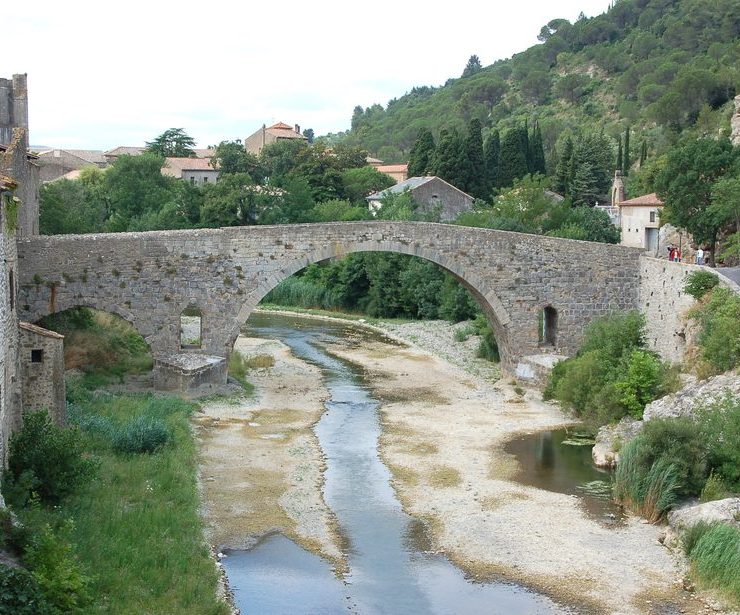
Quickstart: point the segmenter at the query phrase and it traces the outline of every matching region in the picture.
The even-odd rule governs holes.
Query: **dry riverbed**
[[[495,577],[520,582],[568,603],[582,605],[587,613],[637,614],[650,613],[706,613],[706,603],[681,589],[682,563],[657,542],[660,528],[632,519],[618,528],[608,528],[585,514],[577,498],[520,485],[511,480],[517,463],[502,450],[506,442],[519,434],[573,424],[556,406],[543,402],[535,391],[519,396],[510,383],[494,382],[470,368],[466,371],[414,346],[402,348],[379,342],[331,345],[329,351],[365,368],[368,385],[380,401],[383,430],[380,453],[393,475],[394,487],[407,513],[426,521],[434,546],[469,573],[481,579]],[[279,531],[342,568],[341,539],[335,520],[321,497],[323,460],[312,426],[320,417],[327,394],[316,368],[296,358],[279,342],[240,338],[236,348],[246,356],[269,355],[276,359],[273,367],[255,370],[248,375],[257,392],[252,400],[210,402],[196,421],[201,444],[201,480],[209,538],[216,547],[246,547],[270,532]],[[409,332],[395,330],[395,335],[410,338]]]

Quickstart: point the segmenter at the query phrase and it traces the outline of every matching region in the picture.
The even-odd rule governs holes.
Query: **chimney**
[[[300,126],[297,124],[295,124],[295,132],[299,134],[300,134]]]

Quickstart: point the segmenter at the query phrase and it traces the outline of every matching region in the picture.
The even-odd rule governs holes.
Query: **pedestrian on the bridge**
[[[668,253],[668,260],[672,262],[673,260],[674,262],[676,248],[672,245],[669,244],[667,247]]]

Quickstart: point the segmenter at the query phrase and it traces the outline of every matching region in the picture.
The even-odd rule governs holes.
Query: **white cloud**
[[[485,65],[534,45],[541,25],[558,16],[574,20],[581,10],[592,16],[606,10],[609,0],[561,0],[556,4],[542,0],[526,0],[504,6],[467,0],[459,0],[451,11],[448,3],[376,1],[372,4],[326,0],[309,3],[277,0],[268,3],[196,2],[188,0],[179,3],[133,0],[123,3],[35,1],[3,8],[3,49],[0,76],[27,71],[29,82],[31,139],[34,144],[86,148],[107,148],[122,144],[137,145],[171,127],[183,127],[203,146],[225,139],[242,138],[264,123],[279,120],[314,128],[317,134],[347,130],[354,105],[382,104],[418,85],[439,85],[460,74],[469,56],[476,53]]]

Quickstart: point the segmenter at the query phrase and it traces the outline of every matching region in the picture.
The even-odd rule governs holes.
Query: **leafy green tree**
[[[554,188],[560,195],[567,196],[570,192],[570,184],[572,180],[572,162],[574,147],[573,140],[568,136],[563,144],[557,164],[556,169],[555,184]]]
[[[571,73],[559,78],[555,83],[553,87],[553,92],[555,96],[572,104],[577,104],[585,94],[591,82],[591,78],[586,75],[578,73]]]
[[[204,198],[201,216],[203,224],[210,227],[233,226],[237,225],[256,224],[262,212],[268,207],[282,201],[282,194],[278,192],[271,196],[269,192],[263,192],[261,187],[257,190],[251,177],[245,173],[232,173],[221,176],[218,182],[206,185],[203,189]],[[270,196],[276,197],[270,200]]]
[[[465,152],[467,160],[468,172],[468,181],[463,189],[474,197],[480,199],[485,199],[488,195],[486,165],[483,148],[481,123],[478,119],[474,119],[470,122],[468,135],[465,141]]]
[[[309,147],[304,140],[296,139],[283,139],[264,147],[260,153],[260,162],[264,167],[266,176],[272,179],[287,176],[298,164],[299,158],[299,154]]]
[[[508,130],[504,135],[501,142],[499,174],[499,183],[501,187],[507,187],[512,185],[515,179],[523,178],[529,171],[527,162],[528,146],[527,131],[526,127],[517,127]]]
[[[574,146],[570,173],[571,175],[568,194],[571,198],[574,205],[592,205],[608,193],[611,180],[611,170],[613,163],[613,151],[610,140],[602,134],[587,133],[579,138]]]
[[[351,202],[343,200],[332,200],[315,205],[308,215],[309,220],[313,222],[347,221],[368,220],[372,218],[367,206],[353,205]]]
[[[435,174],[446,181],[457,187],[467,185],[468,178],[467,159],[463,142],[456,131],[452,130],[443,129],[440,134],[439,144],[436,150],[435,159]]]
[[[264,177],[265,171],[261,166],[257,156],[245,150],[243,144],[239,139],[234,141],[222,141],[216,146],[214,154],[211,160],[213,166],[218,167],[222,175],[226,174],[247,173],[254,178],[260,180]]]
[[[726,224],[726,219],[719,219],[712,207],[712,190],[716,182],[726,174],[731,167],[734,158],[732,146],[727,138],[718,140],[710,139],[689,140],[669,152],[666,159],[666,165],[656,178],[657,192],[665,204],[662,218],[689,231],[697,242],[710,244],[710,264],[714,264],[715,249],[718,231]]]
[[[618,143],[618,148],[616,161],[615,166],[616,170],[622,171],[624,167],[623,156],[622,141],[620,136]]]
[[[362,205],[367,208],[365,197],[375,192],[381,191],[394,185],[395,181],[388,175],[379,171],[371,166],[347,169],[342,173],[343,193],[346,198],[353,203]]]
[[[147,151],[162,157],[193,157],[195,154],[193,150],[195,146],[195,141],[185,132],[184,128],[170,128],[158,136],[151,142],[146,142]]]
[[[309,145],[314,143],[315,135],[313,128],[308,128],[303,131],[303,136],[305,136],[307,140]]]
[[[104,201],[97,199],[85,185],[79,180],[74,181],[62,179],[57,181],[43,184],[39,190],[40,210],[39,226],[41,234],[46,235],[103,232],[105,228],[106,211]]]
[[[631,165],[630,144],[630,127],[628,126],[625,132],[624,143],[623,165],[621,168],[626,176],[627,174],[628,176]]]
[[[558,227],[548,232],[547,235],[572,239],[617,244],[620,240],[620,230],[613,225],[608,215],[603,210],[586,206],[577,206],[569,210],[566,217],[561,221]]]
[[[414,177],[424,176],[434,171],[433,170],[436,148],[433,136],[430,130],[424,128],[419,131],[419,134],[410,151],[408,165],[408,177]]]
[[[713,184],[711,191],[711,204],[709,208],[708,214],[712,216],[721,227],[736,233],[740,233],[740,175],[734,176],[727,176],[723,177]],[[740,155],[736,152],[735,156],[740,162]]]
[[[481,71],[482,67],[480,60],[477,55],[472,55],[469,59],[467,63],[461,76],[462,78],[469,77]]]
[[[499,172],[500,170],[500,139],[498,130],[494,130],[487,136],[484,146],[484,154],[486,171],[487,189],[486,197],[490,196],[491,190],[500,186],[500,182]]]

